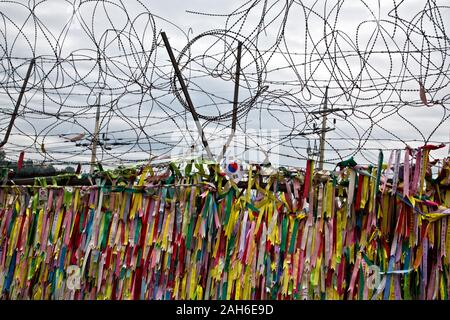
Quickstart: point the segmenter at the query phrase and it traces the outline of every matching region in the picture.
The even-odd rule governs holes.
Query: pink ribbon
[[[418,149],[416,156],[416,161],[414,170],[414,174],[412,183],[410,191],[410,194],[415,194],[417,190],[419,178],[420,176],[421,167],[422,157],[422,153],[421,149]]]
[[[403,194],[406,198],[407,197],[409,196],[410,176],[410,160],[409,156],[410,150],[409,148],[406,148],[404,158],[404,170],[403,179],[404,177]]]
[[[384,191],[385,192],[388,179],[388,174],[391,170],[392,172],[391,167],[395,150],[392,150],[390,154],[390,155],[387,167],[384,173],[384,180],[382,192],[384,195]],[[381,168],[378,169],[381,170]]]

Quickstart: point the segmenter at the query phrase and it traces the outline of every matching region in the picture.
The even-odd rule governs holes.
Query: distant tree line
[[[8,161],[5,156],[5,151],[0,149],[0,178],[4,178],[7,174],[9,178],[24,178],[44,176],[51,176],[59,174],[70,173],[75,173],[75,168],[68,166],[63,169],[58,169],[51,165],[37,165],[31,160],[24,160],[22,167],[19,171],[17,162]]]

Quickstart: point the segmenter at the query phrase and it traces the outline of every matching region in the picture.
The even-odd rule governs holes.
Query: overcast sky
[[[261,161],[263,157],[256,144],[269,153],[273,164],[303,166],[307,145],[318,144],[318,134],[304,135],[321,126],[321,118],[310,114],[323,106],[325,87],[329,86],[327,108],[341,109],[329,115],[325,159],[331,163],[350,157],[360,145],[359,140],[369,139],[355,156],[359,163],[376,163],[378,149],[404,148],[403,140],[415,148],[425,140],[448,143],[450,139],[450,123],[448,107],[450,9],[421,0],[395,1],[196,1],[144,1],[146,9],[137,1],[110,1],[116,5],[90,2],[50,0],[37,5],[30,16],[29,1],[0,2],[0,93],[1,107],[0,132],[4,133],[31,56],[39,57],[18,119],[5,149],[9,158],[14,159],[24,149],[28,158],[57,162],[90,161],[89,138],[93,131],[97,96],[101,93],[101,134],[117,144],[110,150],[98,149],[99,158],[111,165],[164,153],[173,156],[200,142],[191,116],[175,97],[170,88],[170,76],[174,73],[158,32],[166,31],[176,56],[186,47],[185,55],[180,59],[194,104],[202,116],[218,116],[230,111],[232,107],[237,40],[243,41],[240,106],[252,101],[247,116],[239,119],[238,132],[235,143],[240,148],[230,149],[230,156],[237,150],[240,157]],[[202,119],[207,137],[215,154],[219,153],[229,132],[230,120],[207,122]],[[419,82],[423,82],[428,100],[443,103],[424,107],[419,96]],[[81,133],[87,135],[79,147],[60,136],[72,137]],[[434,153],[435,157],[444,157],[449,153],[447,148]],[[98,45],[102,54],[100,64],[96,61]],[[245,143],[250,150],[244,155],[240,154]],[[390,15],[396,3],[397,20]],[[206,32],[211,33],[196,40],[196,36]],[[438,5],[445,5],[446,1],[434,1]],[[194,14],[200,11],[211,15]],[[199,144],[197,154],[203,151]],[[224,15],[234,12],[230,18]]]

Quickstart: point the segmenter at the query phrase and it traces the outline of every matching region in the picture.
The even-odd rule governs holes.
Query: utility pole
[[[222,151],[219,156],[217,161],[219,164],[225,154],[226,150],[229,146],[231,142],[231,141],[235,135],[237,120],[238,96],[239,98],[239,84],[241,60],[242,42],[238,42],[237,52],[237,56],[235,76],[235,85],[234,92],[233,109],[232,118],[231,133],[226,143],[223,147]]]
[[[176,60],[171,47],[169,41],[165,32],[161,32],[161,35],[168,53],[169,57],[174,68],[175,73],[178,79],[185,97],[189,110],[191,113],[202,141],[204,147],[206,151],[209,158],[213,159],[212,151],[211,152],[207,141],[200,123],[198,115],[195,109],[186,86],[180,70],[179,69],[178,64]]]
[[[19,108],[26,88],[33,67],[35,63],[34,57],[31,61],[26,74],[17,102],[9,123],[9,124],[2,142],[0,142],[0,148],[4,146],[7,142],[8,140],[13,126],[18,113]]]
[[[95,122],[95,126],[94,135],[92,141],[91,164],[90,162],[90,174],[93,174],[95,166],[97,146],[99,138],[99,130],[100,110],[100,104],[101,94],[99,93],[97,101],[97,108]]]
[[[325,141],[326,130],[327,112],[328,89],[328,85],[325,90],[325,95],[323,108],[322,113],[322,127],[320,141],[320,145],[319,149],[320,153],[319,160],[319,170],[323,170],[324,153]]]

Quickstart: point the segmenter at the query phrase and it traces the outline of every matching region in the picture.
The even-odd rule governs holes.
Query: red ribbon
[[[22,151],[19,156],[17,168],[17,171],[20,171],[23,166],[24,155],[24,151]]]
[[[306,171],[305,175],[304,184],[303,194],[303,198],[302,200],[307,198],[309,192],[309,188],[311,172],[311,163],[310,165],[311,160],[308,160],[307,163]]]

